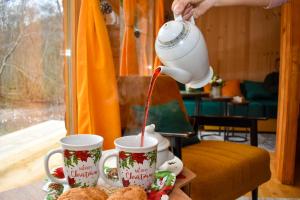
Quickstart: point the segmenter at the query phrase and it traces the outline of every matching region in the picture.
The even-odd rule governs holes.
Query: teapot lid
[[[165,62],[176,60],[186,55],[199,44],[198,42],[202,37],[201,33],[195,24],[189,21],[186,21],[179,19],[171,21],[164,24],[160,29],[157,36],[155,43],[155,50],[157,55],[164,65],[170,66]]]
[[[145,138],[148,137],[153,137],[157,139],[158,141],[158,149],[156,150],[161,151],[167,149],[170,145],[170,143],[168,139],[163,137],[159,133],[155,132],[155,126],[156,125],[152,124],[145,127]]]
[[[158,33],[157,39],[159,42],[160,46],[166,47],[170,47],[174,46],[187,36],[189,31],[189,27],[188,24],[181,21],[170,21],[166,23],[160,28],[160,29]]]

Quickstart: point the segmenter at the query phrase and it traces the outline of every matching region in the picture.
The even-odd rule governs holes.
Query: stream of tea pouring
[[[161,71],[161,68],[156,68],[151,78],[151,79],[147,94],[146,103],[144,111],[144,116],[142,129],[141,136],[141,145],[139,146],[143,147],[144,145],[144,134],[147,121],[149,112],[149,109],[151,101],[152,94],[154,87],[156,81]]]
[[[164,74],[169,76],[181,83],[185,84],[189,87],[194,88],[200,88],[206,85],[211,79],[213,75],[213,71],[209,64],[207,48],[204,38],[201,32],[195,24],[193,16],[189,21],[184,21],[181,15],[179,16],[174,16],[175,20],[167,22],[159,30],[155,43],[155,51],[160,60],[164,65],[156,68],[150,82],[148,90],[144,114],[141,138],[141,146],[144,146],[144,134],[147,121],[150,103],[152,94],[156,79],[158,78],[159,74]]]

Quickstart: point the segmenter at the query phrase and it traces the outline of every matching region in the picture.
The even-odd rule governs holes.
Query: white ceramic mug
[[[99,176],[99,163],[101,156],[102,150],[103,138],[97,135],[83,134],[74,135],[65,137],[60,140],[61,148],[50,151],[45,157],[44,162],[45,171],[49,178],[54,182],[64,184],[68,184],[72,187],[83,187],[96,186]],[[53,176],[50,172],[49,167],[49,160],[52,155],[60,152],[63,156],[64,164],[64,171],[65,179],[58,179]]]
[[[110,151],[104,152],[101,158],[100,163],[100,174],[102,179],[107,183],[113,186],[122,186],[126,187],[130,185],[138,185],[148,189],[153,182],[154,178],[154,174],[156,169],[157,151],[157,147],[158,143],[157,139],[150,137],[144,137],[144,146],[142,147],[140,146],[141,136],[126,136],[118,138],[114,141],[115,149]],[[104,167],[105,161],[112,157],[116,157],[117,161],[118,181],[114,181],[108,178],[104,172]]]

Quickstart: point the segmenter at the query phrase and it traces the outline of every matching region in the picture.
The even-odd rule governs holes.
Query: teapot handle
[[[183,15],[175,15],[174,13],[174,17],[175,21],[184,21],[183,17],[181,16]],[[195,21],[193,15],[188,21],[193,24],[195,25]]]

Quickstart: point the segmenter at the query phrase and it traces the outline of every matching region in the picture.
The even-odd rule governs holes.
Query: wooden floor
[[[60,138],[64,137],[65,133],[64,124],[62,121],[48,121],[41,124],[10,134],[0,137],[0,191],[4,191],[10,189],[18,187],[41,180],[45,177],[43,162],[44,155],[50,150],[59,146],[58,142]],[[300,199],[300,175],[298,178],[295,186],[288,186],[280,184],[278,180],[273,175],[271,180],[260,187],[259,194],[260,197],[268,197],[293,198]],[[202,174],[196,168],[192,166],[190,160],[197,159],[197,155],[191,153],[188,148],[183,148],[183,156],[185,165],[197,174]],[[51,160],[52,166],[57,166],[61,161],[60,155],[58,155]],[[197,199],[197,184],[192,184],[192,195],[193,199]],[[274,154],[271,152],[271,169],[274,173]],[[196,182],[200,176],[198,176],[195,181]]]
[[[259,187],[259,197],[262,197],[267,198],[265,197],[274,198],[287,198],[300,199],[300,170],[298,170],[298,176],[296,179],[296,184],[293,186],[283,185],[278,181],[274,175],[274,153],[270,153],[271,159],[271,164],[270,169],[271,167],[272,176],[271,180]],[[193,153],[189,151],[189,147],[187,147],[183,149],[183,155],[184,165],[193,171],[194,173],[199,174],[194,181],[195,183],[196,184],[192,184],[192,189],[191,193],[192,195],[192,199],[197,199],[197,181],[200,177],[201,171],[198,171],[197,167],[193,166],[194,160],[197,160],[197,154],[195,154],[195,148],[193,151]],[[195,144],[194,148],[196,147],[200,144]],[[245,194],[250,197],[250,192],[249,194]]]

